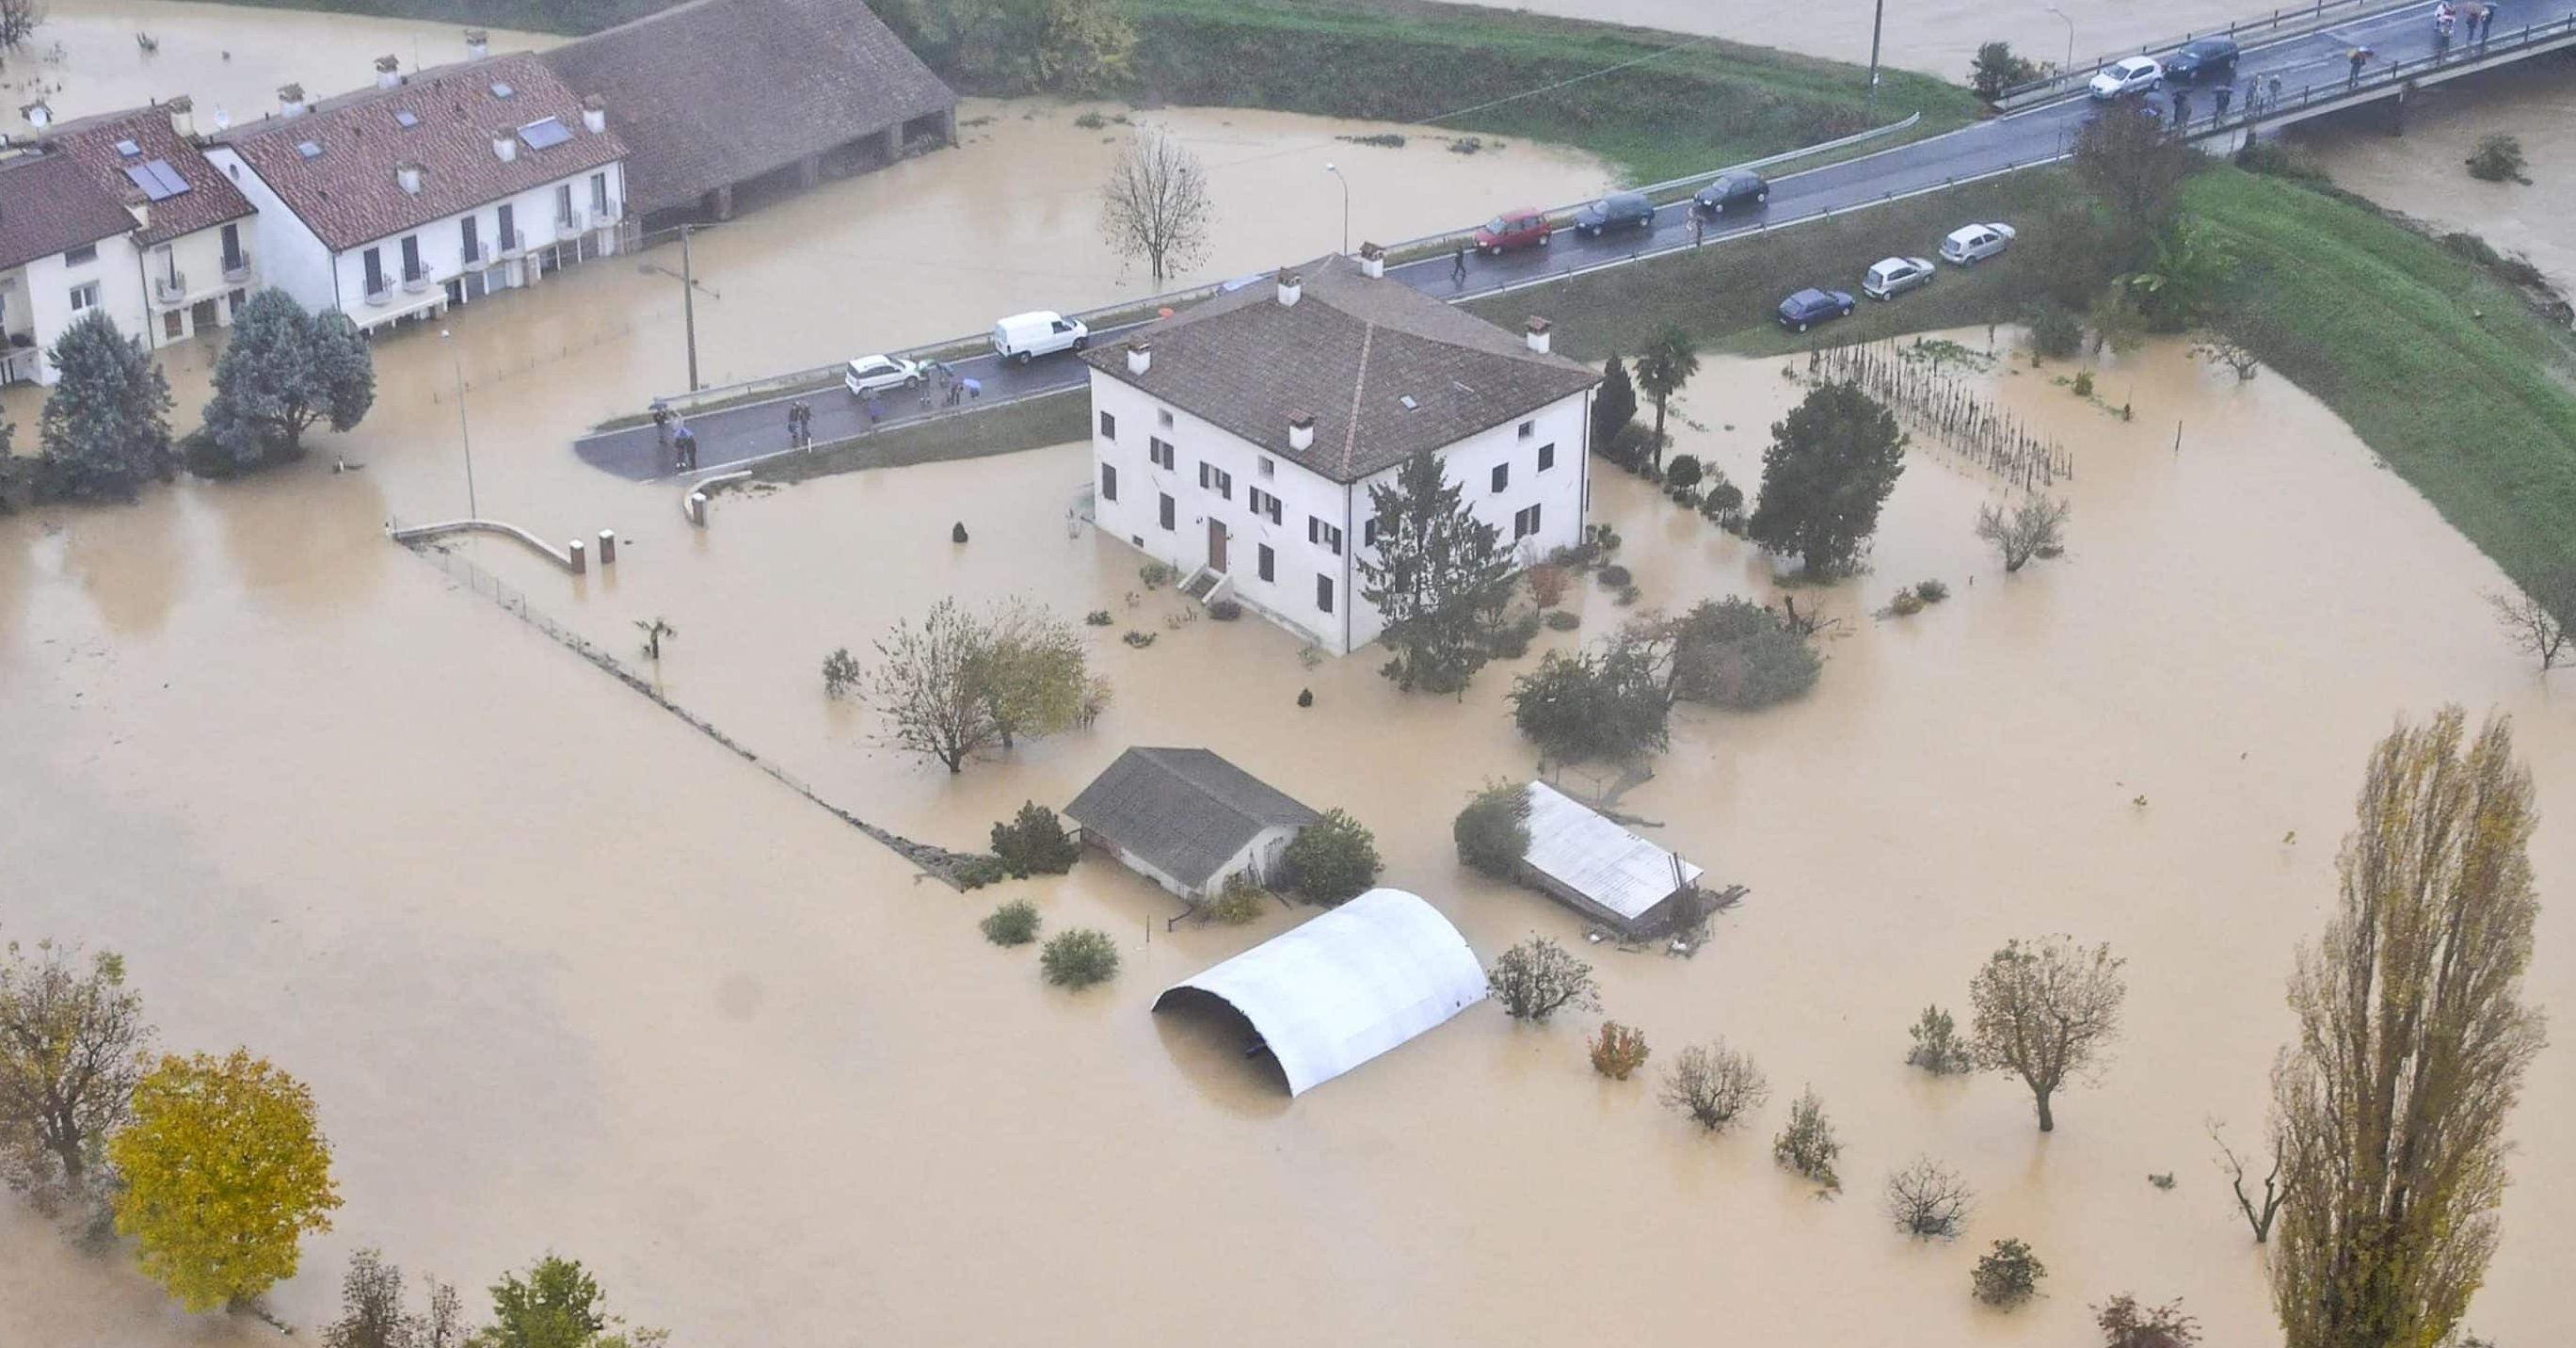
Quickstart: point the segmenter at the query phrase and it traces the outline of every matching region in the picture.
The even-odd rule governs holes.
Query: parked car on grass
[[[1814,324],[1849,315],[1856,305],[1850,293],[1813,288],[1806,288],[1792,294],[1778,306],[1777,316],[1783,326],[1797,332],[1806,332]]]
[[[2188,42],[2163,62],[2163,75],[2178,82],[2194,83],[2233,80],[2241,51],[2237,43],[2226,37],[2211,37]]]
[[[1722,174],[1695,193],[1693,200],[1696,209],[1714,215],[1722,215],[1731,210],[1749,210],[1767,203],[1768,183],[1761,175],[1750,170],[1736,170]]]
[[[1088,345],[1089,332],[1083,323],[1054,311],[1033,311],[1007,317],[996,323],[991,334],[991,345],[997,354],[1023,365],[1037,356],[1065,350],[1081,350]]]
[[[1873,265],[1864,277],[1863,292],[1873,298],[1883,301],[1909,290],[1929,284],[1934,276],[1934,263],[1924,258],[1889,257]]]
[[[1966,225],[1946,235],[1939,249],[1941,258],[1960,265],[1970,265],[2004,251],[2016,235],[2013,226],[1998,222]]]
[[[1577,211],[1573,223],[1578,232],[1588,237],[1598,237],[1610,229],[1652,227],[1656,208],[1643,192],[1618,192],[1588,203]]]
[[[894,387],[919,388],[924,378],[921,366],[911,360],[878,354],[855,358],[848,362],[844,382],[850,393],[860,396]]]
[[[1535,208],[1516,208],[1497,215],[1474,234],[1474,245],[1478,251],[1493,256],[1524,248],[1543,246],[1548,243],[1552,229],[1545,215]]]
[[[2096,101],[2109,101],[2133,94],[2153,91],[2161,87],[2164,73],[2162,65],[2152,57],[2130,57],[2099,71],[2088,84],[2088,93]]]

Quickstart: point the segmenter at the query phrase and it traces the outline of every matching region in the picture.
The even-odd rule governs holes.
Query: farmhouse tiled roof
[[[0,269],[11,268],[136,229],[136,223],[117,195],[108,194],[77,161],[63,155],[29,154],[0,159]]]
[[[957,98],[868,8],[851,0],[695,0],[549,50],[542,57],[576,95],[604,97],[612,126],[630,147],[629,180],[636,210],[646,212],[690,204],[706,192],[781,168],[863,136],[954,106]]]
[[[1527,414],[1597,384],[1600,374],[1562,357],[1533,351],[1525,341],[1397,280],[1368,278],[1355,260],[1334,256],[1294,269],[1302,278],[1299,303],[1282,305],[1271,282],[1244,286],[1083,354],[1094,368],[1338,482],[1352,482]],[[1309,449],[1290,448],[1290,422],[1312,416],[1315,436]],[[1126,351],[1139,342],[1151,342],[1149,370],[1131,374]]]
[[[148,202],[148,225],[137,232],[137,244],[146,247],[254,215],[256,209],[231,181],[173,128],[171,108],[155,106],[93,116],[61,124],[46,134],[45,144],[78,161],[111,197],[121,200],[138,187],[126,171],[160,161],[175,171],[186,190]],[[134,146],[131,156],[118,149],[120,141]]]
[[[231,129],[215,139],[235,148],[290,209],[336,252],[381,239],[625,158],[626,148],[613,129],[594,134],[583,126],[580,102],[535,54],[515,53],[414,72],[392,89],[371,88],[323,101],[300,116],[275,115]],[[570,133],[567,139],[539,149],[518,132],[550,118]],[[396,170],[410,164],[424,169],[419,193],[405,192]],[[501,133],[515,138],[515,158],[504,162],[492,144]]]
[[[1302,827],[1320,817],[1315,811],[1253,777],[1206,748],[1129,748],[1067,807],[1066,815],[1186,885],[1203,885],[1228,860],[1268,827]]]

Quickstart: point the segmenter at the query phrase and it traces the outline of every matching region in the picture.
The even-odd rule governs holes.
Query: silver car
[[[2012,226],[1997,221],[1964,226],[1953,231],[1944,238],[1939,251],[1943,259],[1962,266],[2002,253],[2016,236]]]
[[[850,393],[861,396],[893,387],[918,388],[924,380],[920,366],[911,360],[883,355],[870,355],[850,360],[847,365],[844,383]]]
[[[1919,258],[1889,257],[1872,266],[1865,277],[1862,289],[1870,297],[1884,301],[1904,292],[1928,284],[1934,277],[1934,264],[1929,259]]]

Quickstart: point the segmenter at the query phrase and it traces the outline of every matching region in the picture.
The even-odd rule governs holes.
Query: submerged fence
[[[2025,489],[2039,490],[2074,477],[2073,455],[2057,442],[2037,435],[2015,418],[1974,395],[1964,379],[1948,370],[1946,361],[1929,354],[1924,346],[1904,347],[1893,341],[1816,350],[1809,353],[1809,374],[1822,379],[1853,383],[1892,408],[1900,419],[1971,464]]]

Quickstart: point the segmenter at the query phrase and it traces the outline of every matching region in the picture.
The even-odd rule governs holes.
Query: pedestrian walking
[[[2187,91],[2177,89],[2172,93],[2173,126],[2178,130],[2186,127],[2190,119],[2189,112],[2189,97]]]
[[[962,383],[944,380],[946,391],[944,397],[944,405],[951,407],[958,406],[963,392]]]
[[[683,423],[676,431],[673,438],[677,462],[677,470],[681,472],[694,472],[697,467],[697,444],[694,432]]]
[[[1456,248],[1453,255],[1453,266],[1452,275],[1453,285],[1463,289],[1467,276],[1467,244],[1461,243]]]
[[[2266,85],[2265,108],[2266,112],[2277,112],[2279,108],[2283,87],[2281,78],[2277,75],[2272,75]]]
[[[790,401],[786,407],[786,419],[789,438],[789,449],[801,448],[801,422],[800,411],[802,404],[798,401]]]
[[[2347,89],[2357,86],[2363,69],[2373,55],[2367,47],[2355,47],[2348,54],[2349,65],[2347,83]]]
[[[870,394],[866,400],[866,409],[872,429],[882,420],[885,414],[885,406],[881,398],[875,394]]]
[[[2214,120],[2224,122],[2233,96],[2233,84],[2221,86],[2214,91]]]
[[[1705,218],[1694,208],[1690,213],[1692,223],[1694,248],[1699,247],[1704,240]]]
[[[668,449],[670,442],[670,426],[672,415],[668,405],[660,399],[656,399],[651,406],[651,418],[656,430],[658,447]]]
[[[2481,45],[2485,43],[2501,7],[2499,3],[2489,0],[2480,16],[2478,40]]]

